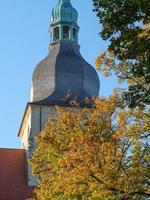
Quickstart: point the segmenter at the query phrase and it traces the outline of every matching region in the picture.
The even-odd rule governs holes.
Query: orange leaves
[[[126,197],[132,200],[140,198],[143,199],[149,190],[146,183],[143,181],[147,180],[149,156],[150,149],[146,143],[141,137],[145,136],[147,142],[148,138],[150,115],[150,111],[138,108],[134,109],[122,109],[122,103],[120,99],[119,94],[116,92],[107,99],[96,99],[95,104],[92,109],[63,109],[57,108],[57,117],[49,120],[45,128],[38,137],[38,147],[31,161],[35,173],[40,175],[41,179],[39,187],[36,191],[37,199],[43,200],[47,199],[78,200],[76,199],[95,200],[99,199],[105,200],[112,199],[120,199]],[[137,193],[142,191],[142,195]]]
[[[104,54],[100,54],[96,59],[96,62],[95,62],[97,69],[100,69],[101,64],[102,64],[105,57],[105,53],[102,53]]]
[[[143,27],[143,31],[139,34],[139,37],[147,40],[150,39],[150,22]]]
[[[95,62],[97,69],[102,71],[105,76],[107,77],[111,75],[111,68],[113,68],[115,64],[114,56],[112,52],[108,51],[106,52],[105,52],[101,54],[96,58],[96,62]]]

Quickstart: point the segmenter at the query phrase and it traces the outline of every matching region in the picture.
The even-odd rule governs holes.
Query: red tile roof
[[[0,200],[24,200],[32,196],[32,190],[27,184],[27,167],[26,162],[25,150],[19,149],[0,149]]]

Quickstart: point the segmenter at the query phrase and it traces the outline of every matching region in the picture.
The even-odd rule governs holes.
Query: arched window
[[[77,31],[74,27],[73,32],[73,40],[76,41],[77,41]]]
[[[63,38],[64,40],[68,40],[69,38],[69,27],[67,26],[63,26]]]
[[[58,40],[59,40],[59,27],[55,27],[57,28],[54,28],[54,32],[53,39],[54,42]]]

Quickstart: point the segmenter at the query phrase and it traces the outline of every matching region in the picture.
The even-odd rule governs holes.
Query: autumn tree
[[[37,138],[38,146],[31,161],[34,175],[38,175],[40,179],[39,185],[35,192],[38,200],[110,200],[144,200],[150,196],[150,149],[149,145],[150,131],[150,110],[139,107],[132,109],[125,109],[117,93],[115,93],[107,99],[97,99],[91,109],[85,108],[81,109],[77,108],[72,109],[61,109],[56,107],[57,113],[57,118],[53,119],[50,119],[44,129]]]
[[[141,104],[145,105],[150,103],[150,8],[150,1],[148,0],[93,0],[95,11],[99,20],[100,24],[102,24],[102,31],[99,33],[103,40],[109,41],[108,49],[97,58],[96,64],[99,69],[104,72],[105,75],[108,76],[114,73],[119,77],[119,81],[128,81],[128,89],[123,93],[123,97],[128,103],[130,107],[133,107]]]

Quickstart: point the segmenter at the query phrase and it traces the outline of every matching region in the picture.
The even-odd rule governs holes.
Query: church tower
[[[59,1],[55,8],[53,9],[51,18],[50,33],[51,38],[50,42],[49,51],[48,55],[37,65],[33,73],[32,82],[30,90],[30,101],[27,105],[22,121],[19,132],[19,136],[21,139],[22,144],[22,148],[26,150],[27,158],[31,157],[35,148],[36,148],[35,138],[44,127],[49,118],[56,117],[55,105],[67,108],[71,107],[70,100],[74,99],[82,107],[87,106],[91,103],[84,100],[88,97],[89,98],[94,97],[99,95],[99,91],[100,85],[98,76],[94,68],[84,60],[79,51],[80,47],[78,43],[78,39],[79,27],[77,23],[78,15],[77,11],[73,8],[70,0],[59,0]],[[32,186],[36,186],[36,180],[31,174],[30,167],[29,165],[28,181],[28,185]]]

